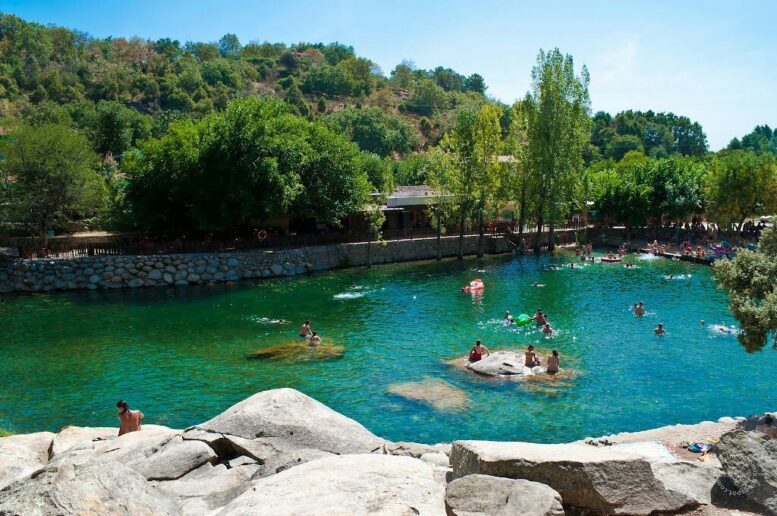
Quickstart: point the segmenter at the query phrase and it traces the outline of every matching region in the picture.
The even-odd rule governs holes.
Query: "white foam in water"
[[[333,297],[334,299],[339,300],[354,299],[359,298],[365,296],[366,292],[361,291],[359,292],[347,292],[336,294]]]
[[[639,254],[638,253],[637,258],[643,260],[655,260],[660,258],[662,257],[651,254]]]
[[[690,274],[680,274],[678,275],[666,275],[662,276],[664,279],[669,280],[684,280],[689,279],[693,276]]]
[[[708,327],[711,332],[716,335],[738,335],[740,332],[740,330],[734,327],[729,327],[724,325],[714,324]]]

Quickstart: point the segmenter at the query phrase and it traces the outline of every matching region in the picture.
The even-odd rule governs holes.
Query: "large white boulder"
[[[180,436],[175,436],[160,449],[132,467],[149,480],[175,480],[205,464],[218,462],[218,456],[210,446],[202,441],[190,440],[184,441]]]
[[[675,511],[700,505],[700,501],[684,493],[668,487],[654,474],[651,464],[652,460],[636,454],[605,447],[597,447],[575,444],[541,444],[514,442],[458,441],[453,444],[451,459],[454,479],[473,474],[481,474],[534,481],[548,485],[561,494],[564,504],[611,514],[649,514],[656,511]]]
[[[78,515],[82,516],[117,515],[180,515],[180,508],[174,500],[158,491],[138,473],[117,462],[91,463],[48,465],[33,477],[15,482],[0,492],[0,515],[42,516]]]
[[[41,432],[37,433],[16,435],[0,438],[0,489],[11,483],[32,473],[47,464],[50,450],[54,435],[50,432]]]
[[[91,448],[95,442],[115,438],[118,434],[118,429],[107,427],[89,427],[67,426],[59,431],[54,438],[50,456],[55,457],[67,451],[85,448]]]
[[[525,355],[510,351],[496,351],[478,361],[469,363],[466,368],[479,374],[490,376],[516,376],[531,375],[534,371],[539,372],[541,368],[531,368],[525,367]]]
[[[312,461],[271,476],[252,482],[251,487],[216,514],[220,516],[253,515],[281,516],[302,515],[382,515],[389,516],[402,515],[441,516],[445,514],[443,486],[435,481],[432,467],[415,458],[372,454],[355,454],[330,457]]]
[[[249,440],[269,437],[281,439],[300,448],[310,448],[337,454],[360,453],[369,453],[380,448],[386,442],[369,432],[365,427],[353,420],[336,412],[319,402],[294,389],[282,388],[258,393],[245,400],[238,403],[214,418],[197,427],[205,430],[238,436]]]
[[[178,500],[185,514],[199,515],[222,507],[246,490],[250,485],[250,481],[260,468],[257,464],[245,464],[228,468],[223,464],[214,465],[207,463],[177,480],[157,482],[153,483],[159,491]]]
[[[520,479],[511,479],[475,474],[456,479],[446,487],[446,513],[451,516],[564,516],[564,511],[560,494],[547,485]]]
[[[733,482],[731,494],[745,497],[761,505],[773,514],[777,514],[777,440],[762,433],[737,430],[722,435],[718,445],[718,455],[726,474]]]

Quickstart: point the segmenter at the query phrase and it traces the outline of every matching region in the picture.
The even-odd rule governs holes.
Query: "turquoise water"
[[[6,296],[0,299],[0,364],[2,372],[0,426],[16,431],[53,430],[67,424],[115,426],[114,402],[123,397],[146,414],[146,421],[180,428],[203,421],[259,390],[285,386],[296,387],[389,439],[434,442],[465,438],[558,442],[589,436],[773,410],[777,385],[777,352],[745,353],[734,336],[715,331],[711,324],[734,326],[725,295],[712,282],[709,267],[680,262],[634,259],[637,269],[602,263],[576,270],[548,270],[548,264],[568,261],[569,257],[531,257],[404,264],[324,273],[302,278],[241,283],[231,288],[152,289]],[[576,377],[551,383],[495,381],[474,376],[443,363],[442,359],[464,355],[477,337],[492,350],[523,347],[529,343],[560,350],[563,367],[576,369]],[[467,394],[467,409],[443,411],[388,393],[389,385],[438,377]],[[285,343],[297,344],[298,325],[308,317],[327,343],[344,348],[342,359],[310,355],[306,350],[291,357],[268,360],[248,359],[249,353]],[[532,312],[541,306],[559,333],[547,340],[532,327],[520,331],[502,325],[503,312]],[[485,280],[486,292],[476,297],[460,292],[460,287],[475,276]],[[644,300],[649,314],[640,320],[630,313],[631,303]],[[665,324],[669,334],[659,338],[651,332],[659,321]],[[294,324],[274,324],[261,318],[291,320]]]

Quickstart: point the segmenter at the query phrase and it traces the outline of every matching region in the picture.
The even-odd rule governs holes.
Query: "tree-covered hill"
[[[94,38],[76,30],[30,23],[12,15],[0,14],[0,115],[27,118],[71,118],[77,126],[94,132],[102,111],[122,112],[121,116],[131,119],[132,132],[119,147],[98,149],[118,154],[144,137],[162,135],[172,119],[191,116],[197,118],[225,108],[230,99],[247,96],[268,95],[278,97],[290,104],[294,113],[311,118],[324,117],[347,108],[332,119],[331,125],[352,135],[355,125],[368,134],[355,139],[363,149],[383,155],[400,154],[435,143],[453,126],[456,110],[478,107],[486,101],[484,79],[476,73],[467,77],[443,66],[430,70],[417,69],[406,61],[386,75],[369,59],[357,55],[352,47],[339,43],[300,43],[288,46],[281,43],[253,42],[242,44],[234,34],[226,34],[217,43],[181,42],[165,38],[153,41],[136,38]],[[351,109],[364,107],[375,108],[359,114]]]

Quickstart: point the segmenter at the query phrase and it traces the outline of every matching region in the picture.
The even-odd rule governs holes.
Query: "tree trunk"
[[[543,223],[544,225],[543,215],[540,213],[538,217],[537,229],[534,241],[534,249],[535,253],[539,253],[541,249],[541,243],[542,233]]]
[[[464,231],[465,233],[464,224],[464,218],[465,217],[461,216],[459,222],[459,241],[458,260],[462,260],[464,256]]]
[[[437,261],[441,261],[442,259],[441,238],[441,224],[438,219],[438,221],[436,234],[437,248]]]
[[[549,225],[548,242],[548,251],[553,252],[555,249],[554,234],[555,224],[553,220],[552,219]]]
[[[479,235],[477,253],[478,259],[484,255],[484,229],[485,231],[484,225],[483,216],[482,213],[479,217]]]

